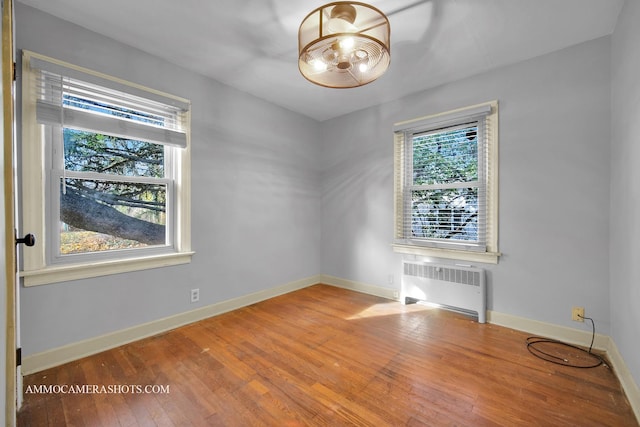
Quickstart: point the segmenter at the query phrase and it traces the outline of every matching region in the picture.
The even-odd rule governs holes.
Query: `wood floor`
[[[490,324],[480,324],[463,315],[416,305],[408,305],[324,285],[317,285],[191,325],[26,377],[25,390],[49,385],[67,393],[28,393],[18,418],[19,426],[470,426],[639,426],[613,372],[604,365],[590,370],[561,366],[533,357],[525,347],[527,334]],[[70,385],[96,387],[96,393],[71,393]],[[162,386],[151,393],[132,393],[149,385]],[[127,394],[123,385],[131,386]]]

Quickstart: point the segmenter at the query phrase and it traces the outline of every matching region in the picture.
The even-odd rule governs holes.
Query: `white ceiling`
[[[369,0],[371,4],[389,15],[391,26],[391,67],[384,76],[369,85],[352,89],[329,89],[311,84],[299,74],[297,66],[297,32],[299,24],[308,13],[329,1],[251,0],[19,0],[24,3],[190,69],[236,88],[321,121],[401,97],[405,95],[612,33],[624,0]]]

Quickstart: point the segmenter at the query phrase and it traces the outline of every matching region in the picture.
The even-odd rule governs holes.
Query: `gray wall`
[[[191,264],[86,280],[26,288],[22,293],[22,321],[23,353],[28,355],[82,340],[315,275],[320,273],[320,197],[317,136],[319,127],[317,122],[238,91],[81,28],[17,3],[16,8],[17,49],[27,49],[190,99],[192,103],[192,238],[195,255]],[[200,303],[189,304],[189,288],[200,288]]]
[[[608,280],[608,240],[610,105],[610,39],[606,37],[410,96],[397,101],[324,122],[321,128],[323,149],[322,194],[323,222],[322,273],[390,288],[389,274],[398,282],[401,257],[392,252],[393,205],[392,123],[495,99],[499,100],[500,188],[499,249],[503,254],[498,265],[489,266],[489,308],[495,311],[570,327],[584,328],[588,326],[571,321],[571,306],[585,306],[586,315],[594,318],[599,332],[607,334],[611,331]]]
[[[611,272],[610,277],[611,299],[612,335],[637,384],[640,384],[640,338],[640,310],[637,305],[640,300],[640,170],[637,163],[640,159],[640,68],[640,51],[637,44],[640,39],[640,1],[627,1],[621,13],[612,41],[612,130],[611,195]]]

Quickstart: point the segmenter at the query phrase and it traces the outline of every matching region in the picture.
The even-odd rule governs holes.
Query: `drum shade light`
[[[390,27],[388,19],[380,10],[364,3],[354,2],[333,2],[318,8],[311,12],[301,23],[298,34],[299,58],[299,70],[306,79],[321,86],[333,88],[350,88],[365,85],[379,78],[386,70],[390,63]]]

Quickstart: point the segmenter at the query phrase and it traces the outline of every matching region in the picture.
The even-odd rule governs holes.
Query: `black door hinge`
[[[21,358],[21,348],[16,348],[16,367],[21,366],[22,361]]]
[[[17,79],[17,69],[16,62],[13,62],[13,81],[16,81]]]

